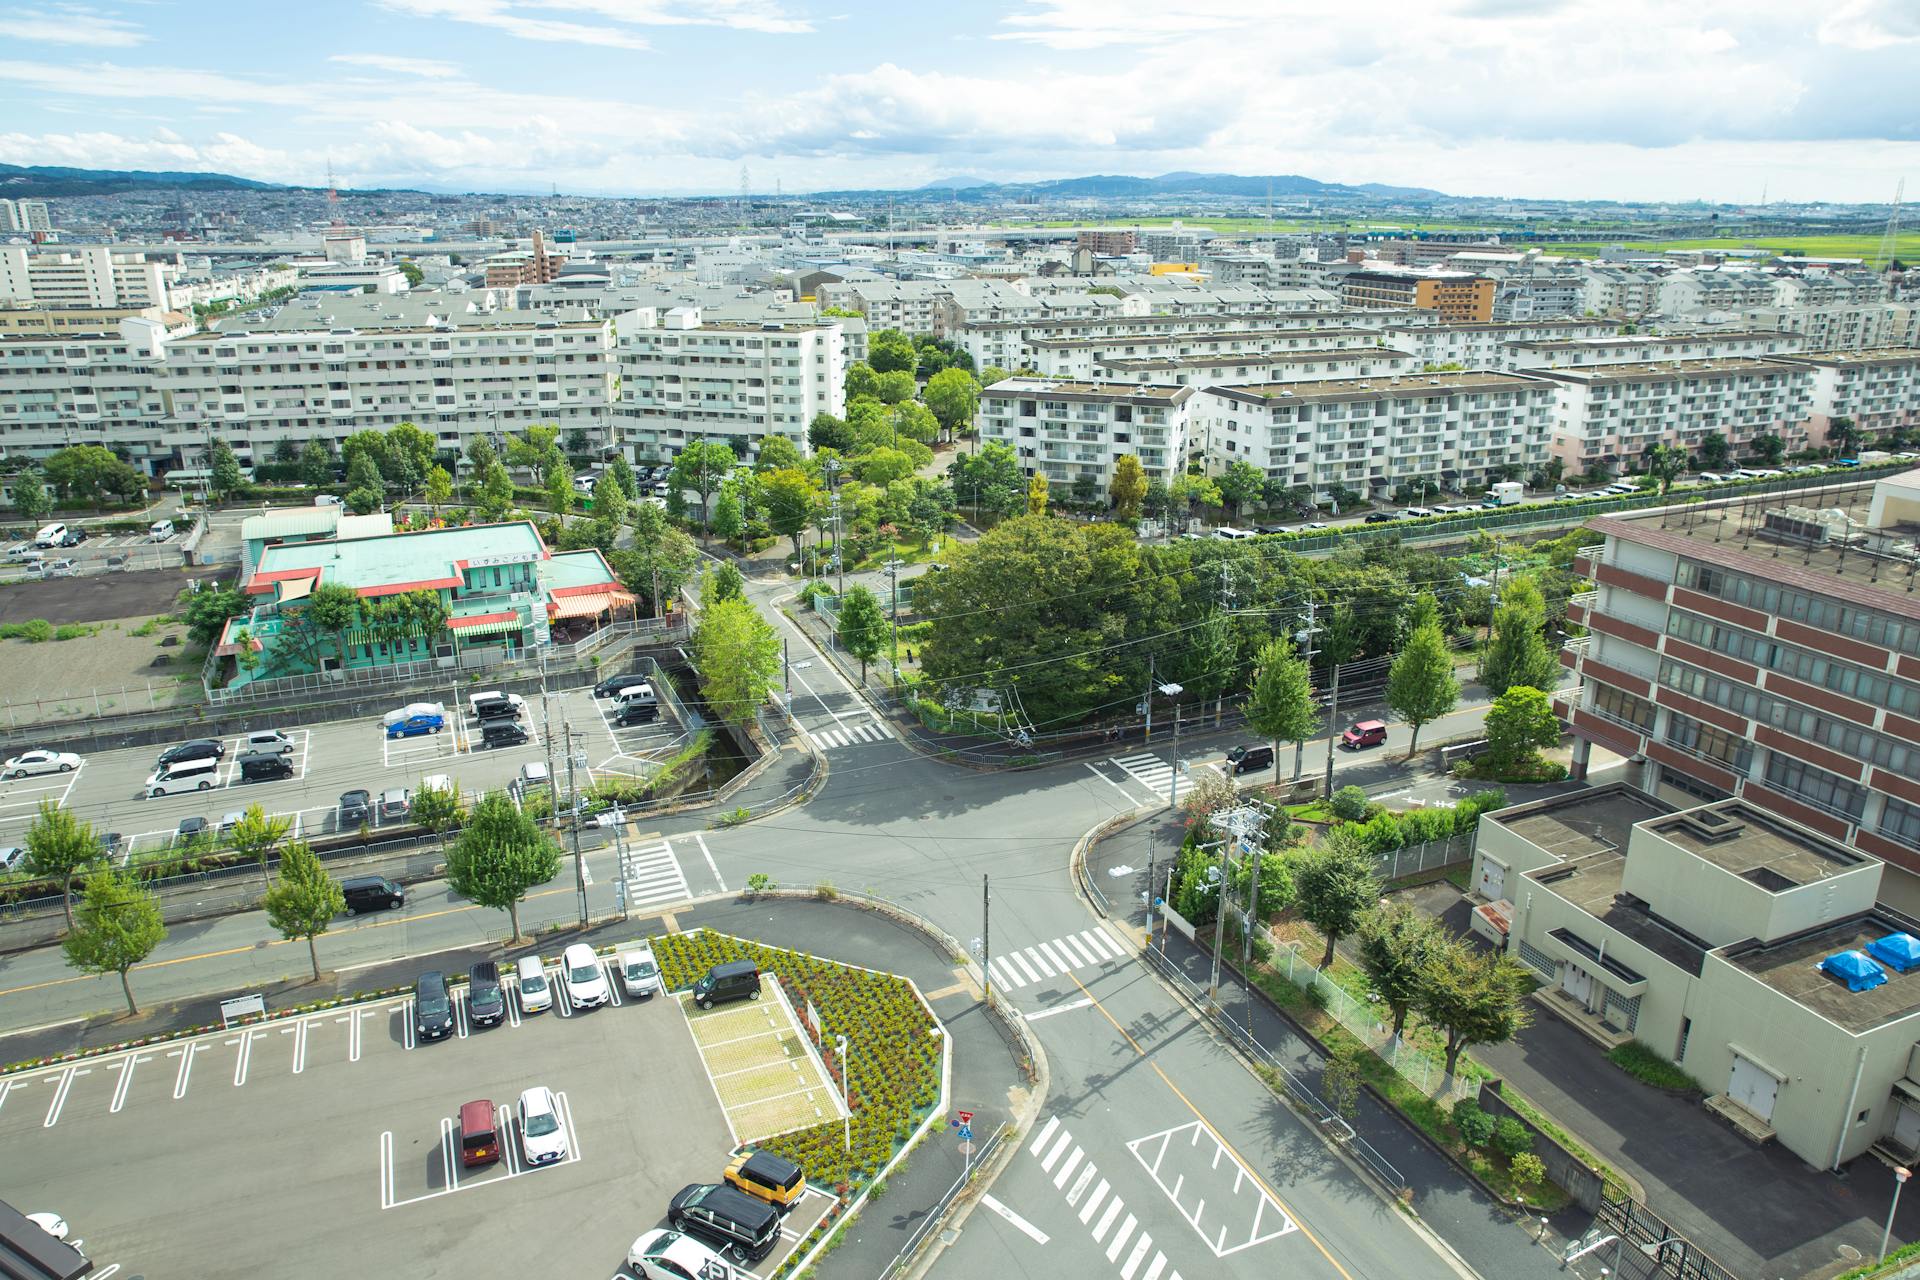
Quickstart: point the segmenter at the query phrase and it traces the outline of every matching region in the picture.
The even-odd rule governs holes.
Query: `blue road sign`
[[[970,1142],[973,1138],[973,1134],[970,1126],[962,1125],[959,1129],[958,1137],[961,1142]]]

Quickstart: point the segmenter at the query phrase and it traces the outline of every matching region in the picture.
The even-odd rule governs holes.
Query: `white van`
[[[163,542],[171,538],[175,532],[175,525],[170,519],[153,522],[149,529],[149,539],[154,542]]]
[[[615,696],[615,705],[622,710],[630,706],[657,706],[657,699],[654,691],[649,683],[640,683],[622,688]]]
[[[207,757],[196,759],[177,761],[156,771],[147,778],[145,784],[145,797],[151,798],[212,788],[219,780],[220,762],[217,758]]]
[[[41,548],[55,547],[65,536],[68,530],[64,523],[52,523],[41,528],[35,535],[34,546]]]
[[[1244,540],[1253,538],[1255,534],[1249,531],[1227,526],[1220,526],[1213,531],[1214,538],[1219,540],[1234,541]]]

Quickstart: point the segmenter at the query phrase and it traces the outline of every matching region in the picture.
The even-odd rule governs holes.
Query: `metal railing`
[[[952,1205],[980,1168],[985,1167],[1010,1130],[1008,1122],[1001,1122],[976,1156],[970,1160],[967,1168],[927,1210],[924,1218],[905,1244],[880,1274],[879,1280],[890,1280],[904,1273],[935,1230],[943,1223]]]
[[[1375,877],[1383,882],[1472,861],[1474,836],[1470,833],[1458,833],[1443,839],[1407,846],[1376,858]]]

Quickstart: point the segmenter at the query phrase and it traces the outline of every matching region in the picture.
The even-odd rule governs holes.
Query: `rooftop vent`
[[[1704,841],[1715,842],[1731,838],[1745,829],[1745,820],[1716,809],[1701,809],[1684,813],[1675,819],[1675,825],[1685,828]]]
[[[1870,990],[1889,981],[1885,971],[1863,951],[1849,950],[1832,955],[1821,961],[1819,968],[1824,972],[1845,982],[1850,991],[1855,992]]]

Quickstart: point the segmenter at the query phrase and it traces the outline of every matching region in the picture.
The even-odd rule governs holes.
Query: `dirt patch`
[[[170,611],[181,591],[191,579],[212,580],[219,576],[214,568],[204,567],[194,570],[167,568],[0,584],[0,622],[21,622],[40,617],[54,624],[127,620],[136,623],[150,616]]]
[[[129,618],[106,623],[92,635],[68,640],[34,643],[19,639],[0,640],[0,690],[4,690],[3,727],[146,710],[202,700],[198,661],[191,660],[182,625],[154,623],[145,635],[133,634],[149,624],[147,618]]]

